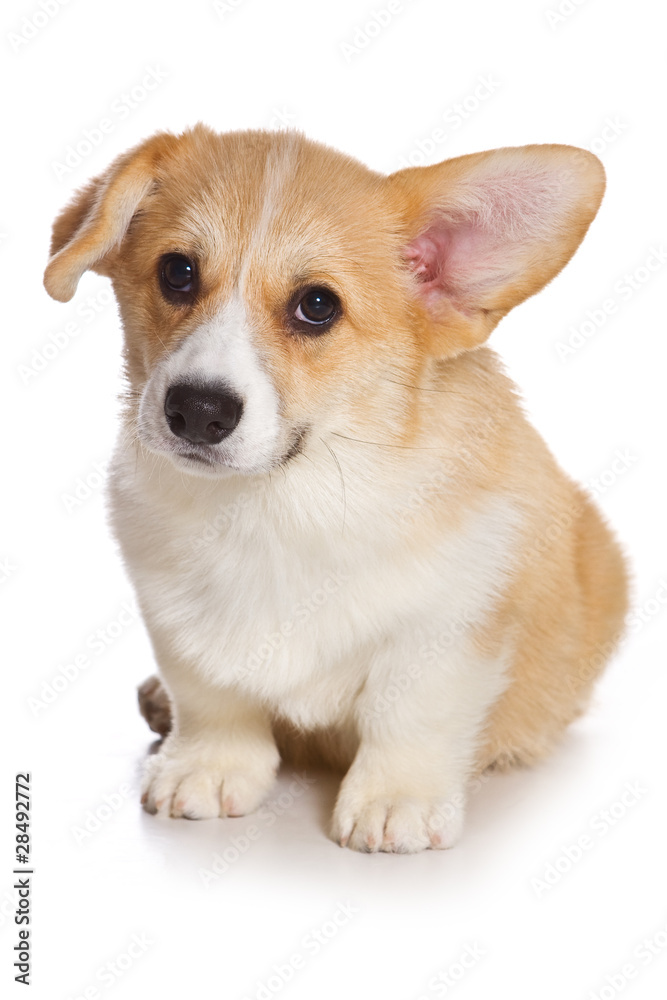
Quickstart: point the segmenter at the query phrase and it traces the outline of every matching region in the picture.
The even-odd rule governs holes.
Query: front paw
[[[142,786],[142,803],[147,812],[178,818],[199,819],[244,815],[255,810],[267,795],[274,781],[279,761],[276,748],[262,748],[262,752],[248,750],[236,752],[202,743],[186,744],[177,740],[168,741],[156,755],[147,758]]]
[[[415,853],[429,848],[442,849],[452,847],[461,835],[464,813],[464,793],[432,800],[413,798],[401,794],[361,795],[357,793],[348,793],[343,785],[334,811],[332,836],[342,846],[364,852]]]

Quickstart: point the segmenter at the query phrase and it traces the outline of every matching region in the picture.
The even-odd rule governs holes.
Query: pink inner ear
[[[563,175],[543,163],[512,157],[508,164],[504,159],[492,169],[473,175],[465,186],[451,192],[451,202],[434,205],[432,217],[421,232],[403,250],[406,260],[417,281],[419,293],[429,309],[437,311],[448,304],[466,314],[494,306],[500,291],[550,253],[550,244],[559,239],[563,217],[573,196]]]
[[[448,299],[459,311],[468,312],[476,304],[470,299],[474,291],[481,288],[493,267],[493,260],[490,254],[492,241],[482,227],[466,222],[443,219],[433,223],[424,231],[410,242],[405,249],[405,257],[420,286],[420,292],[429,307],[435,307],[444,299]]]
[[[447,237],[445,232],[432,228],[419,236],[410,243],[406,249],[405,256],[410,263],[411,269],[421,283],[430,284],[437,281],[440,276],[442,268],[446,255]]]

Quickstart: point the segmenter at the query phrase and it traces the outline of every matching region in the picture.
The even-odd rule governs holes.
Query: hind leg
[[[153,675],[144,681],[137,690],[139,709],[141,714],[147,722],[151,730],[162,737],[168,735],[172,727],[172,709],[168,694],[158,675]]]
[[[311,733],[301,732],[286,720],[276,719],[273,726],[274,734],[282,760],[294,767],[324,767],[344,773],[350,766],[357,749],[356,735],[350,725]],[[153,674],[137,688],[139,710],[151,730],[164,738],[172,729],[172,708],[169,696],[160,678]]]

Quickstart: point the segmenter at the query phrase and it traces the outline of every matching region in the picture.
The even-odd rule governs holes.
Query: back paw
[[[138,689],[138,700],[140,712],[147,722],[151,730],[164,738],[172,729],[172,714],[168,694],[158,676],[154,675],[143,682]]]

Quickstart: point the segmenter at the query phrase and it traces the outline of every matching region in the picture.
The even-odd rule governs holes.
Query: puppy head
[[[138,438],[151,451],[169,455],[178,467],[196,474],[262,473],[289,461],[312,440],[362,431],[388,443],[408,440],[418,419],[418,385],[432,364],[481,345],[505,312],[544,286],[571,257],[597,210],[605,186],[602,168],[595,156],[567,146],[537,146],[491,151],[382,177],[351,159],[293,133],[247,132],[219,135],[199,125],[180,136],[158,134],[121,157],[80,192],[55,222],[45,286],[54,299],[70,300],[85,269],[111,277],[123,319],[127,373]]]

